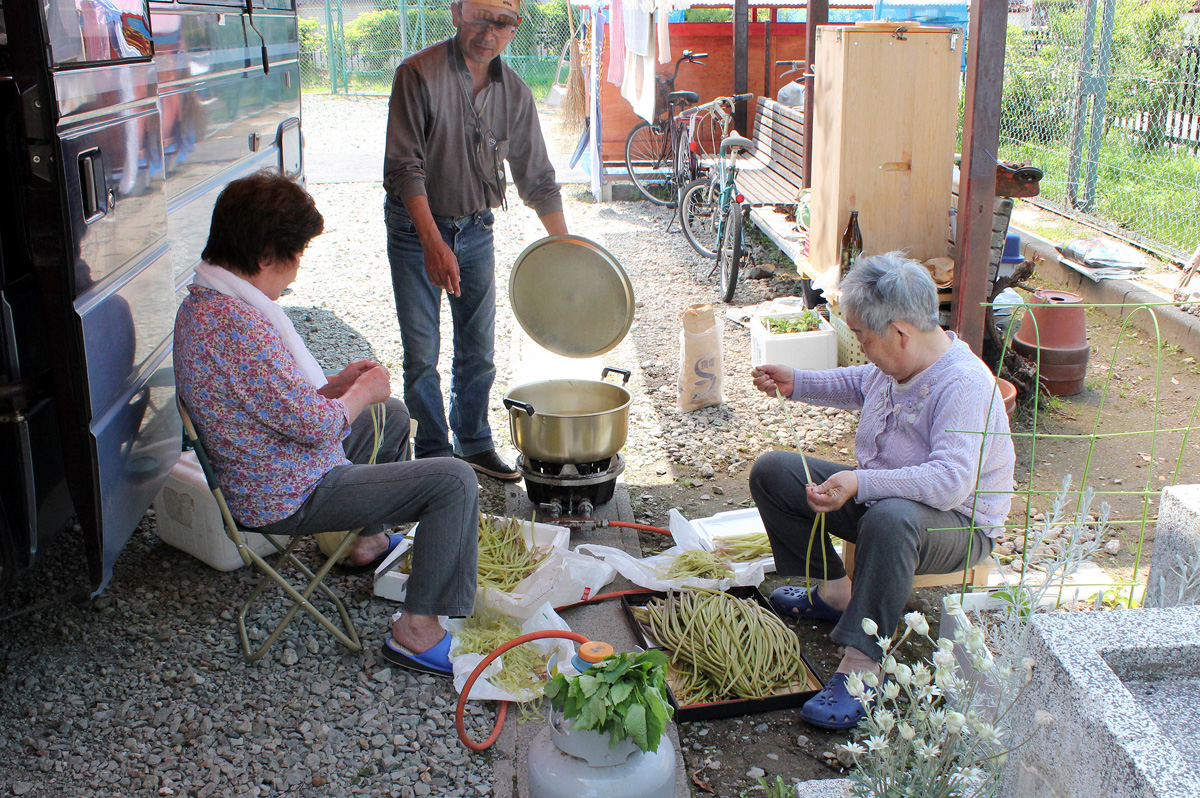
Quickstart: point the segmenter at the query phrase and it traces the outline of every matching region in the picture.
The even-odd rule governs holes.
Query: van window
[[[145,58],[152,55],[148,8],[146,0],[47,0],[43,6],[50,38],[53,62],[57,66]]]

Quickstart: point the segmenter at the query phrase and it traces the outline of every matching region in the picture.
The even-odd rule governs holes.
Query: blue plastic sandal
[[[385,640],[381,652],[384,660],[400,667],[437,676],[452,676],[453,672],[449,657],[453,637],[448,631],[441,641],[425,652],[415,653],[397,643],[390,635]]]
[[[811,725],[828,730],[843,730],[853,728],[866,717],[866,709],[860,701],[849,694],[846,688],[848,674],[837,672],[829,679],[824,688],[802,706],[800,713],[801,718]]]
[[[796,586],[781,586],[772,592],[769,599],[770,605],[781,616],[807,620],[818,620],[827,621],[835,624],[839,622],[843,614],[829,605],[820,597],[817,587],[812,589]]]

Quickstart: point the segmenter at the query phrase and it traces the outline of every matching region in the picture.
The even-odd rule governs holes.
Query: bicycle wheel
[[[652,203],[668,207],[675,207],[674,162],[671,139],[662,126],[642,121],[631,130],[625,145],[625,161],[630,178],[641,194]]]
[[[688,127],[685,123],[680,128],[674,150],[674,181],[681,200],[689,184],[698,177],[697,161],[690,145],[692,140]]]
[[[743,254],[743,213],[741,205],[733,201],[729,207],[725,221],[718,256],[718,267],[723,300],[727,303],[731,302],[735,292]]]
[[[698,178],[690,182],[684,190],[680,206],[681,226],[686,240],[701,255],[707,258],[717,258],[716,223],[716,190],[707,178]]]

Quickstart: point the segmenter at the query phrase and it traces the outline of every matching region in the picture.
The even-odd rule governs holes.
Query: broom
[[[575,27],[570,0],[566,1],[568,24],[570,30],[567,87],[561,104],[563,127],[569,133],[578,134],[583,130],[587,115],[587,100],[582,65],[581,43],[578,37],[582,32],[582,18],[579,29]]]
[[[578,135],[583,129],[587,114],[586,90],[584,83],[580,42],[575,37],[569,41],[569,54],[567,88],[561,105],[564,130]]]

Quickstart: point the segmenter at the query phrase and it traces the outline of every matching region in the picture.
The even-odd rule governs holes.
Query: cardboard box
[[[183,453],[154,500],[157,534],[164,542],[189,554],[219,571],[232,571],[244,565],[236,546],[225,532],[221,513],[194,452],[188,451]],[[250,532],[245,536],[251,549],[263,556],[276,552],[275,546],[266,538]]]
[[[820,370],[836,368],[838,364],[838,350],[836,333],[830,323],[823,318],[819,319],[819,329],[807,332],[775,334],[770,332],[766,320],[795,318],[801,315],[801,311],[762,314],[752,317],[750,322],[751,342],[751,365],[756,366],[767,364],[780,364],[803,370]]]

